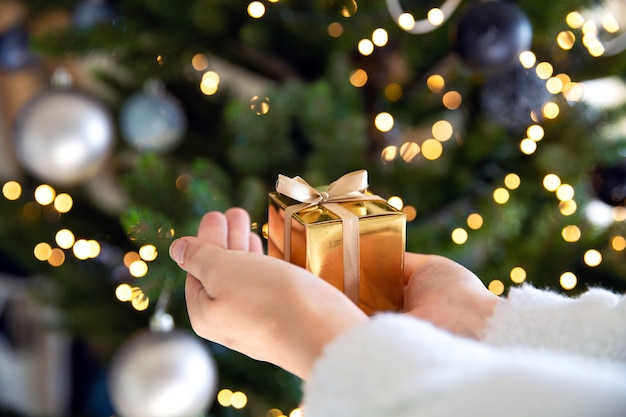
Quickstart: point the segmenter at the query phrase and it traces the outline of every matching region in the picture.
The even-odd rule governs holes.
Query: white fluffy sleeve
[[[512,288],[507,297],[499,303],[484,333],[483,340],[490,344],[498,346],[531,346],[626,362],[626,298],[602,289],[590,289],[577,298],[568,297],[551,292],[543,291],[527,285],[522,287]]]
[[[388,313],[378,315],[368,322],[351,328],[328,345],[305,385],[304,412],[305,417],[415,417],[419,416],[438,417],[500,417],[504,414],[508,417],[624,417],[626,413],[626,366],[565,354],[559,354],[545,350],[499,348],[486,344],[454,336],[418,319],[397,314]]]

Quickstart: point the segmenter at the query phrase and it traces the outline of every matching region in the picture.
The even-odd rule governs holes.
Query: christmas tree
[[[48,324],[62,328],[88,352],[97,375],[106,374],[121,345],[154,320],[171,317],[177,328],[188,328],[183,292],[184,275],[166,254],[173,238],[194,233],[204,212],[241,205],[251,213],[254,231],[263,235],[269,195],[279,174],[304,177],[312,185],[328,184],[351,170],[368,170],[370,189],[407,215],[407,251],[447,255],[475,272],[494,294],[505,294],[508,288],[525,282],[574,295],[592,285],[626,291],[626,169],[624,132],[626,55],[624,2],[560,1],[414,2],[358,0],[185,1],[26,0],[0,2],[0,88],[3,98],[0,218],[0,265],[5,280],[25,287],[38,301],[59,311]],[[299,380],[272,366],[256,362],[217,345],[203,342],[214,356],[219,377],[205,414],[217,416],[278,416],[298,413]],[[109,406],[96,407],[85,399],[107,397],[91,376],[74,398],[64,415],[110,415]]]

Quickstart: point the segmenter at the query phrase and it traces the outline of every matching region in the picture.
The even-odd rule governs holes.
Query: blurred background
[[[626,2],[622,0],[504,1],[300,0],[154,0],[0,0],[0,388],[0,414],[9,416],[162,417],[224,416],[300,416],[300,380],[270,365],[257,362],[191,335],[184,306],[183,275],[167,257],[167,248],[174,237],[194,233],[202,213],[240,205],[250,211],[255,233],[265,234],[268,198],[278,174],[299,175],[313,185],[326,185],[349,171],[367,169],[370,189],[407,214],[407,250],[447,255],[477,273],[492,292],[505,295],[510,287],[528,283],[574,296],[592,285],[626,291],[626,52]]]

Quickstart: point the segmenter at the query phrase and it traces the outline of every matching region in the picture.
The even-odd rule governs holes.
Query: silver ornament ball
[[[107,161],[112,151],[115,139],[115,130],[113,120],[105,106],[90,95],[79,91],[67,89],[52,89],[36,96],[28,102],[17,115],[14,136],[14,147],[17,159],[24,169],[37,178],[56,184],[68,186],[79,184],[99,173]]]
[[[217,385],[217,374],[215,362],[208,350],[196,336],[181,330],[176,329],[166,332],[141,331],[132,336],[116,353],[111,363],[108,379],[108,387],[110,398],[119,417],[196,417],[208,409],[214,399]]]
[[[134,94],[127,99],[120,110],[120,131],[124,140],[137,151],[144,152],[164,153],[173,149],[181,142],[186,131],[187,123],[186,117],[182,106],[176,98],[166,92],[164,86],[158,81],[153,80],[147,82],[144,91]]]

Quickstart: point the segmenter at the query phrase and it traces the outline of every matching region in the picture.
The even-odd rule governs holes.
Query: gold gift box
[[[383,311],[401,311],[403,303],[403,270],[406,233],[406,224],[405,215],[384,201],[339,202],[343,207],[358,217],[360,255],[359,294],[358,305],[367,314]],[[291,220],[290,262],[306,269],[325,280],[340,290],[344,292],[344,272],[342,222],[340,217],[320,204],[294,213]],[[269,196],[268,229],[268,255],[284,259],[284,218],[285,208],[300,202],[273,191]]]

